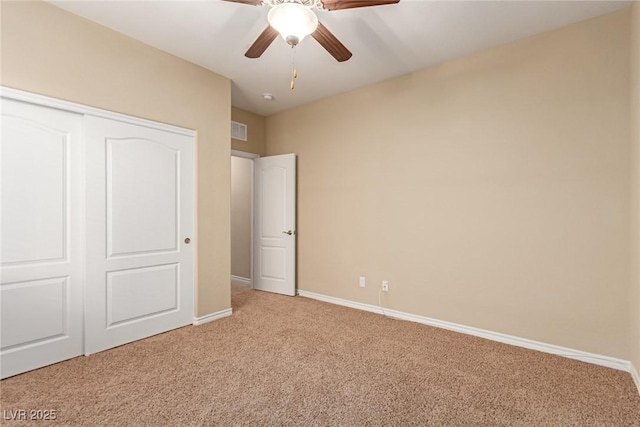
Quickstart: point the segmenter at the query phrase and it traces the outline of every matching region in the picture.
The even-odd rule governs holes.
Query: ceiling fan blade
[[[323,24],[319,23],[317,29],[310,35],[323,47],[339,62],[343,62],[351,58],[352,54]]]
[[[279,33],[270,26],[267,26],[266,28],[250,47],[245,54],[246,57],[251,58],[259,58],[275,39]]]
[[[329,11],[355,8],[364,7],[378,6],[392,4],[397,4],[401,0],[323,0],[324,8]]]
[[[262,0],[222,0],[222,1],[239,3],[258,6],[262,4]]]

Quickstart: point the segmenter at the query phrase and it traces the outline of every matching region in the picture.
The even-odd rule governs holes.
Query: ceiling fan
[[[333,11],[337,10],[393,4],[397,3],[401,0],[223,0],[225,1],[257,6],[266,5],[271,7],[268,16],[269,24],[247,51],[244,55],[249,58],[259,58],[275,39],[280,34],[287,43],[294,48],[305,36],[310,35],[340,63],[351,58],[352,53],[319,21],[313,9]]]

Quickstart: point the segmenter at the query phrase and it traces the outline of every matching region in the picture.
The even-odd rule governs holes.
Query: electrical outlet
[[[385,292],[389,291],[389,282],[385,280],[383,280],[382,283],[382,291],[386,291]]]
[[[359,287],[364,288],[366,285],[365,277],[361,276],[360,278],[359,276]]]

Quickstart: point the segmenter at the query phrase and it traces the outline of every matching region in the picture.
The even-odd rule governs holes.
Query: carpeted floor
[[[85,425],[90,426],[155,425],[239,425],[362,426],[366,425],[429,426],[573,426],[640,426],[640,397],[627,373],[438,329],[307,299],[286,297],[233,286],[233,316],[197,327],[187,327],[87,357],[81,357],[1,381],[3,419],[14,410],[57,410],[57,421],[39,421],[38,425]],[[12,423],[2,419],[3,424],[27,425],[24,421]]]

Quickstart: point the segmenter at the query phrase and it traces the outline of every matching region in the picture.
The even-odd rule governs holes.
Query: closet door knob
[[[185,244],[189,244],[191,240],[188,236],[187,238],[184,239]]]

